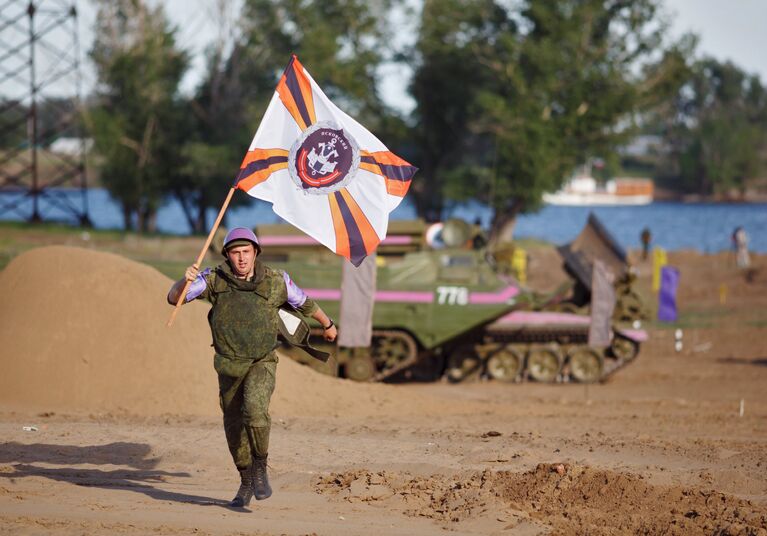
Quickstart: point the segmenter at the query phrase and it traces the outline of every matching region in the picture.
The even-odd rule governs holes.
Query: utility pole
[[[78,18],[76,0],[31,0],[27,3],[18,0],[4,3],[0,12],[0,181],[0,219],[20,219],[33,222],[62,221],[89,226],[85,157],[87,148],[82,126],[81,81]]]

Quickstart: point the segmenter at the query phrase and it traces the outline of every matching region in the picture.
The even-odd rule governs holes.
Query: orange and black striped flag
[[[386,236],[389,213],[397,207],[407,192],[417,168],[388,150],[374,135],[331,102],[294,55],[280,79],[275,92],[242,164],[235,185],[252,196],[272,203],[273,209],[279,216],[358,266]]]

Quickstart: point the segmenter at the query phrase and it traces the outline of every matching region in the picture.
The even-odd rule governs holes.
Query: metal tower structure
[[[81,92],[80,51],[76,0],[0,0],[0,218],[23,219],[37,222],[45,220],[75,222],[81,225],[90,225],[87,200],[85,160],[86,147],[81,116]]]

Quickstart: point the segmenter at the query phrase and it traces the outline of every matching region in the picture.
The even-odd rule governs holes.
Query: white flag
[[[391,152],[371,133],[331,102],[294,55],[283,74],[242,164],[235,185],[252,196],[272,203],[275,213],[321,243],[358,266],[386,236],[389,214],[402,200],[417,169]]]

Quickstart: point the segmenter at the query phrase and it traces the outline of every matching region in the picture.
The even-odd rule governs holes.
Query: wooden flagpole
[[[225,200],[215,221],[204,245],[196,261],[193,266],[198,270],[205,256],[215,234],[220,224],[224,214],[229,204],[236,189],[234,185],[230,190]],[[182,304],[185,300],[188,289],[191,283],[190,281],[187,281],[184,287],[174,309],[167,323],[167,327],[171,327],[177,314],[180,309]]]

